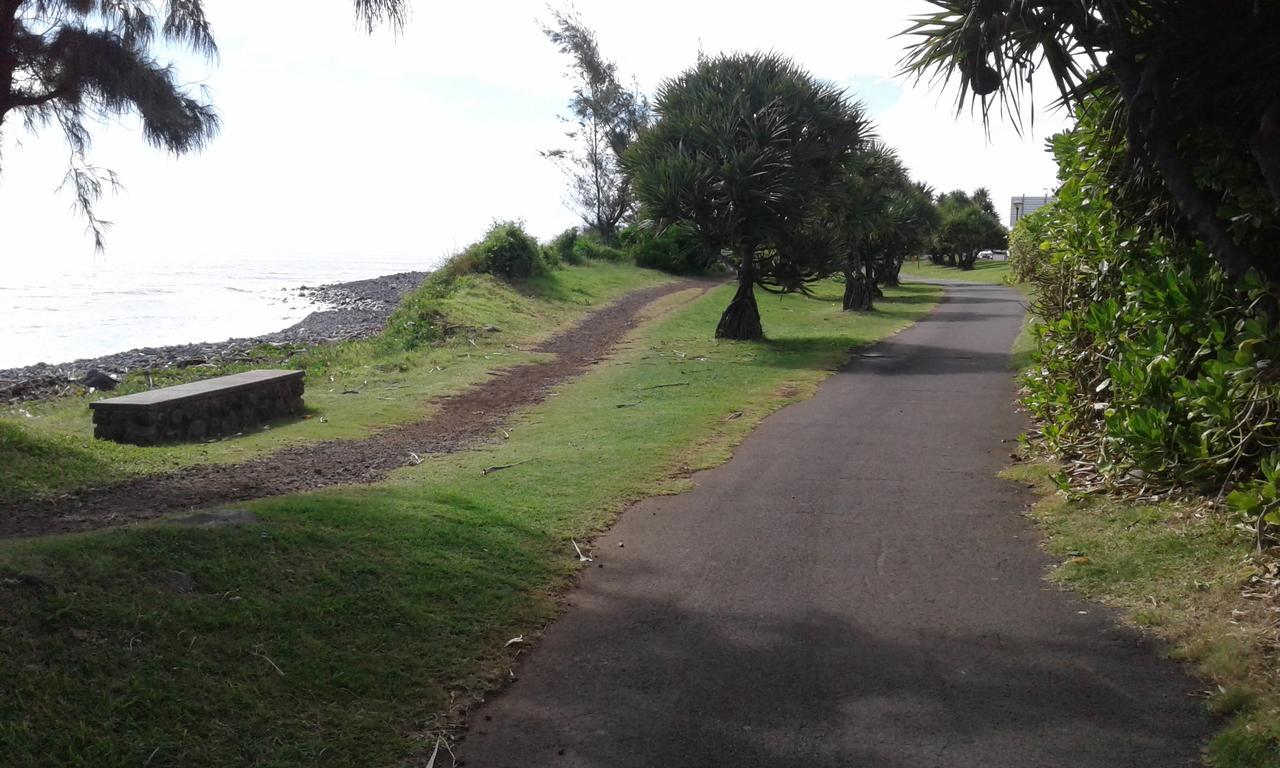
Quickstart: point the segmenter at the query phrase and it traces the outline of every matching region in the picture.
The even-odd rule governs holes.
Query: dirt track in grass
[[[0,539],[85,531],[137,522],[203,507],[342,485],[372,484],[384,478],[390,471],[413,463],[412,454],[421,457],[458,451],[490,440],[515,413],[545,400],[551,388],[578,377],[600,360],[640,321],[643,308],[660,298],[695,287],[707,292],[715,282],[687,280],[637,291],[585,317],[580,323],[533,348],[556,356],[548,362],[529,364],[498,372],[483,383],[438,401],[439,408],[425,420],[381,430],[364,439],[331,441],[289,448],[248,462],[223,465],[205,465],[80,491],[47,500],[28,501],[0,508]]]

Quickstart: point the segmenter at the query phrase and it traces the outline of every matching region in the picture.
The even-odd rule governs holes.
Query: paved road
[[[631,509],[598,545],[607,567],[590,570],[570,598],[572,606],[520,668],[520,681],[475,713],[460,755],[472,767],[771,766],[909,768],[1125,768],[1195,766],[1209,727],[1192,680],[1104,610],[1047,584],[1034,530],[1019,514],[1029,497],[996,478],[1024,424],[1011,410],[1014,387],[1006,356],[1023,316],[1019,295],[1002,287],[949,286],[945,303],[919,324],[860,355],[812,399],[770,417],[721,468],[699,475],[696,489],[680,496],[651,499]]]

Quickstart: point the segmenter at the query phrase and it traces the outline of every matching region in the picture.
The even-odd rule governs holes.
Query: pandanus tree
[[[31,131],[54,124],[62,131],[71,152],[66,181],[100,248],[106,223],[94,215],[94,204],[105,188],[118,184],[114,172],[93,166],[87,159],[92,121],[114,119],[131,113],[140,117],[143,138],[153,146],[179,155],[203,148],[219,129],[219,118],[213,107],[181,84],[174,66],[157,60],[152,49],[159,43],[181,46],[210,58],[218,52],[201,0],[0,0],[0,132],[15,119]],[[381,21],[400,28],[407,12],[407,0],[354,0],[358,17],[370,30]]]
[[[1253,270],[1274,282],[1280,279],[1280,83],[1280,2],[1247,0],[931,0],[937,11],[917,18],[905,34],[915,38],[904,59],[904,68],[920,77],[959,81],[959,106],[977,101],[985,118],[994,104],[1017,122],[1039,72],[1046,72],[1056,84],[1061,103],[1074,112],[1094,103],[1110,112],[1098,123],[1109,144],[1120,149],[1104,183],[1118,192],[1120,213],[1139,228],[1196,237],[1206,243],[1224,273],[1240,282]]]
[[[842,305],[844,310],[865,311],[872,309],[877,280],[877,258],[880,254],[879,246],[889,235],[888,231],[894,224],[890,215],[895,194],[910,183],[904,167],[893,151],[879,142],[870,142],[849,157],[829,212],[838,232],[842,256],[840,268],[844,275],[845,285]]]
[[[918,181],[901,186],[893,191],[886,214],[886,225],[880,238],[876,268],[876,280],[879,285],[898,286],[901,266],[909,256],[924,252],[932,242],[939,222],[938,210],[934,204],[932,189]]]
[[[642,205],[642,215],[660,227],[683,222],[711,252],[719,253],[725,264],[737,273],[738,289],[715,329],[718,338],[757,339],[763,335],[755,293],[757,284],[776,288],[803,277],[801,266],[787,260],[798,233],[805,232],[806,219],[832,194],[847,159],[863,144],[868,131],[865,116],[837,87],[817,80],[788,59],[773,54],[740,53],[708,58],[660,87],[654,105],[656,123],[638,139],[625,157],[635,195]]]

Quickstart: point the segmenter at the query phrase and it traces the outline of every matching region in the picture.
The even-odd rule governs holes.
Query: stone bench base
[[[303,410],[303,371],[260,370],[210,379],[91,403],[96,438],[137,445],[152,445],[170,442],[193,441],[235,434],[274,419],[298,414]]]

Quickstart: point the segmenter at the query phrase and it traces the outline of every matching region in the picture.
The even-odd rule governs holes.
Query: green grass
[[[962,270],[957,268],[935,265],[923,257],[920,262],[908,261],[902,266],[901,275],[906,278],[948,279],[991,284],[1006,284],[1010,269],[1007,261],[995,261],[981,260],[976,262],[973,270]]]
[[[509,637],[534,635],[557,613],[557,598],[579,566],[569,539],[588,540],[633,499],[686,488],[688,472],[718,464],[768,412],[812,393],[852,346],[882,338],[930,310],[938,289],[919,285],[895,289],[867,316],[839,312],[838,286],[823,284],[818,298],[761,296],[766,343],[716,342],[710,335],[733,289],[721,287],[699,300],[686,292],[667,298],[609,361],[519,418],[503,442],[399,471],[381,485],[280,498],[249,504],[263,524],[218,530],[196,530],[160,525],[0,545],[0,741],[13,765],[124,766],[207,766],[402,765],[423,758],[433,727],[471,692],[482,690],[507,669]],[[485,476],[484,467],[517,465]]]
[[[1280,683],[1275,670],[1275,620],[1260,601],[1242,600],[1241,589],[1254,570],[1247,561],[1247,543],[1229,520],[1180,503],[1139,504],[1102,495],[1070,496],[1057,492],[1050,478],[1057,468],[1049,463],[1019,464],[1003,473],[1006,478],[1036,487],[1044,496],[1030,513],[1045,534],[1045,548],[1061,561],[1050,577],[1092,598],[1120,607],[1134,624],[1172,642],[1173,658],[1193,664],[1199,674],[1212,682],[1206,705],[1222,727],[1207,749],[1208,763],[1216,768],[1280,768]]]
[[[622,264],[594,263],[588,266],[570,267],[513,287],[487,276],[465,276],[442,288],[430,285],[408,300],[396,320],[421,323],[438,313],[464,329],[446,342],[408,351],[399,336],[299,350],[259,349],[251,362],[210,368],[192,368],[154,374],[156,387],[253,368],[277,366],[307,370],[306,417],[280,421],[232,439],[161,447],[140,447],[93,440],[89,402],[104,395],[73,397],[0,409],[0,504],[205,463],[236,463],[292,445],[365,436],[376,428],[420,418],[428,411],[425,401],[463,388],[483,378],[496,367],[509,367],[539,359],[525,349],[631,289],[671,281],[660,273]],[[133,375],[110,397],[149,388],[146,374]],[[483,332],[487,325],[497,325],[498,333]]]

